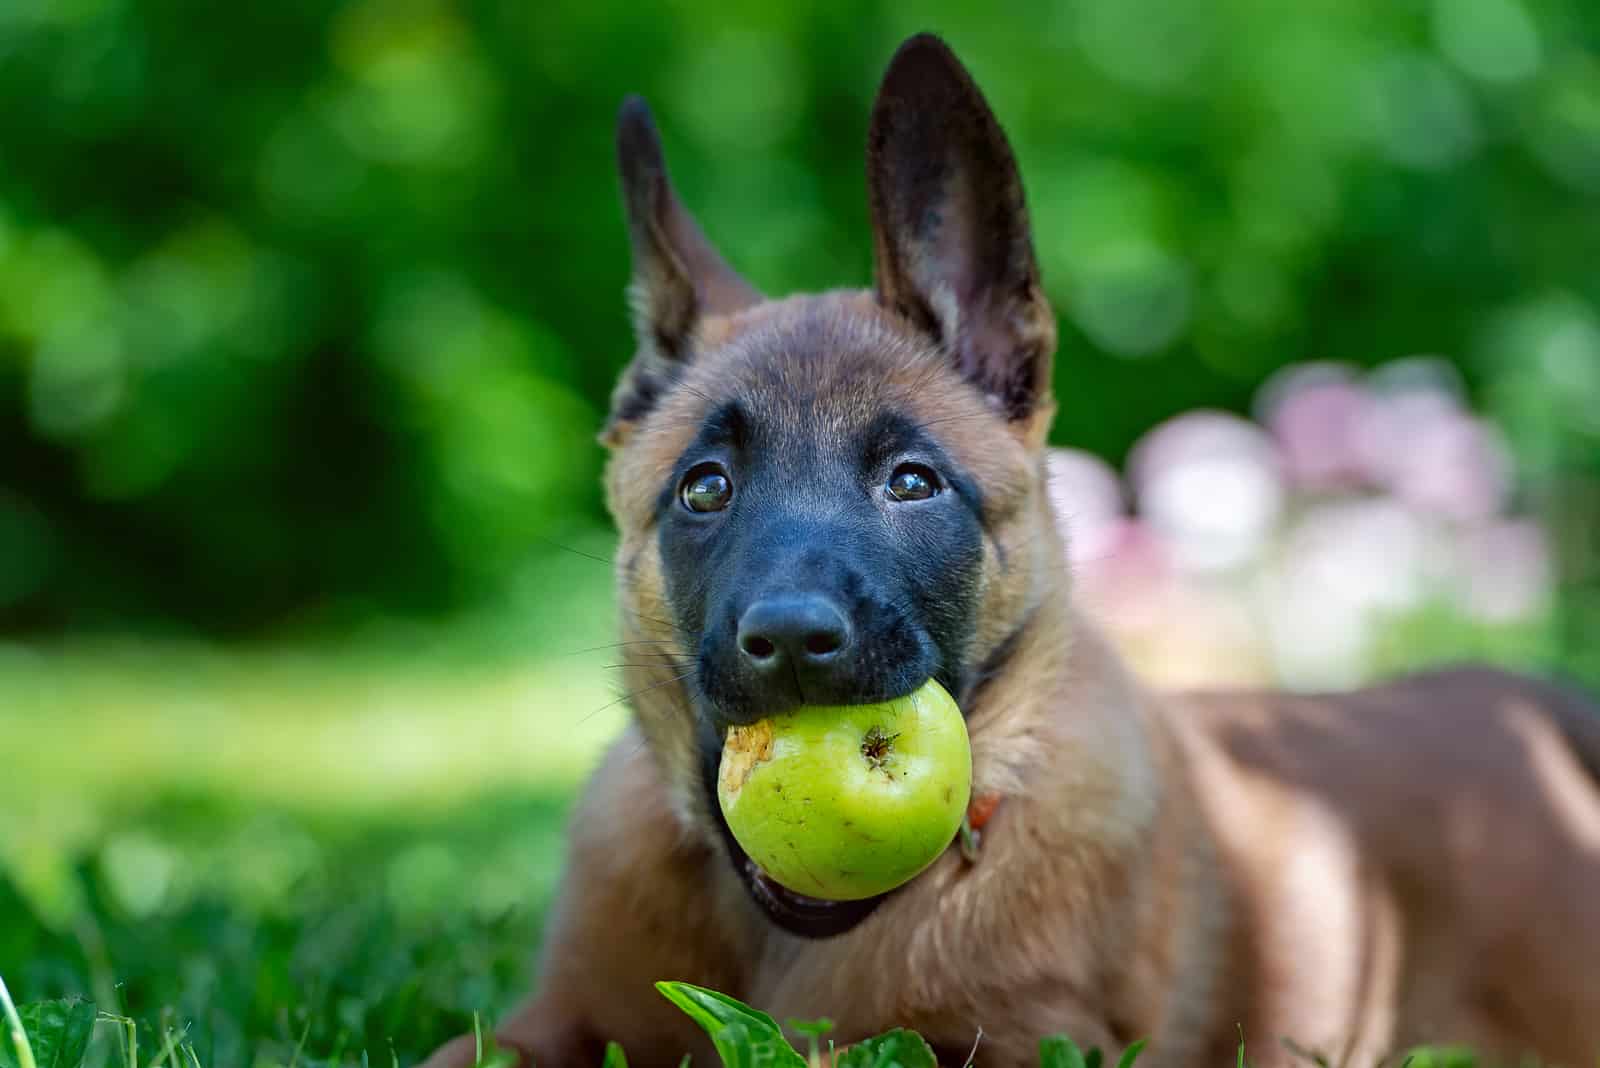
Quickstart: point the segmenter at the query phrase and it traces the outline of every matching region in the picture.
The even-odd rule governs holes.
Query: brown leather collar
[[[968,865],[976,863],[982,828],[992,819],[1004,796],[996,791],[974,796],[970,802],[957,838],[960,854]]]

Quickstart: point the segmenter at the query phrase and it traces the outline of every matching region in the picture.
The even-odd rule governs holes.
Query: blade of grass
[[[152,1067],[165,1061],[169,1068],[181,1068],[174,1045],[173,1030],[167,1026],[163,1026],[164,1038],[164,1049],[152,1063]]]
[[[822,1039],[832,1030],[834,1025],[831,1019],[821,1018],[815,1020],[793,1019],[786,1020],[786,1028],[805,1037],[808,1045],[807,1062],[809,1068],[824,1068],[820,1046]]]
[[[1118,1061],[1117,1068],[1132,1068],[1147,1044],[1147,1039],[1139,1039],[1127,1047]]]
[[[126,1016],[102,1012],[96,1017],[99,1021],[116,1024],[123,1044],[126,1063],[126,1068],[138,1068],[137,1053],[137,1025],[133,1019]]]
[[[975,1036],[974,1042],[968,1055],[963,1064],[963,1068],[973,1068],[977,1051],[984,1036],[983,1028],[980,1025]]]
[[[19,1068],[36,1068],[32,1050],[18,1012],[2,977],[0,977],[0,1005],[4,1011],[19,1064]]]
[[[308,1036],[311,1024],[310,1020],[309,1013],[305,1025],[290,1058],[288,1068],[297,1068],[298,1061],[303,1051],[304,1046]]]
[[[327,1059],[327,1063],[337,1065],[342,1063],[342,1057],[349,1040],[349,1033],[342,1028],[336,1036],[332,1054]]]

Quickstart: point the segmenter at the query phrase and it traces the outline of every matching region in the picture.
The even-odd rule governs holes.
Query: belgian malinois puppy
[[[1039,1037],[1059,1032],[1109,1050],[1148,1037],[1145,1065],[1231,1065],[1242,1032],[1256,1066],[1290,1063],[1282,1038],[1335,1062],[1366,1066],[1414,1042],[1469,1042],[1492,1061],[1536,1054],[1555,1064],[1593,1066],[1600,1047],[1600,727],[1580,700],[1550,685],[1489,670],[1450,670],[1344,696],[1223,694],[1159,697],[1143,689],[1073,606],[1061,528],[1044,486],[1055,322],[1040,285],[1017,167],[1002,130],[962,65],[936,37],[917,36],[893,56],[871,118],[867,160],[875,254],[874,288],[768,300],[727,266],[674,195],[647,107],[635,98],[622,107],[617,150],[633,251],[638,353],[617,387],[608,426],[608,501],[622,534],[616,567],[634,721],[598,769],[574,818],[567,877],[544,942],[536,995],[504,1021],[499,1037],[542,1067],[597,1064],[604,1040],[620,1040],[633,1064],[715,1063],[694,1026],[651,989],[669,977],[716,987],[783,1018],[830,1016],[845,1043],[897,1025],[921,1030],[949,1066],[962,1064],[980,1028],[979,1065],[1034,1065]],[[832,902],[798,896],[764,877],[727,832],[713,789],[726,729],[801,704],[872,702],[907,693],[931,676],[957,698],[969,721],[976,796],[998,802],[971,864],[953,847],[909,885],[870,901]],[[469,1039],[436,1053],[432,1066],[470,1063]]]

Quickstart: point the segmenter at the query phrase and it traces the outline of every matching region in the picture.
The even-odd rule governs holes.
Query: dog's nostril
[[[840,635],[836,632],[826,631],[817,631],[807,635],[804,644],[807,652],[814,656],[822,656],[837,651],[842,643]]]
[[[758,659],[767,659],[775,654],[776,648],[772,641],[762,636],[747,636],[742,643],[742,647],[747,654]]]

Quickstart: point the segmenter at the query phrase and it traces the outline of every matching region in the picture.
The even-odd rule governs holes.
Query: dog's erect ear
[[[647,105],[639,96],[627,97],[618,118],[617,151],[623,200],[632,248],[632,279],[630,291],[639,351],[615,391],[612,412],[602,439],[615,444],[625,433],[627,426],[651,407],[688,360],[695,326],[702,316],[730,313],[758,302],[762,296],[726,264],[679,201],[669,179],[658,134]]]
[[[1009,419],[1022,420],[1049,406],[1050,369],[1055,343],[1055,321],[1040,286],[1020,177],[1006,137],[969,74],[942,40],[924,33],[906,41],[892,59],[875,102],[868,142],[868,178],[874,230],[877,299],[940,340],[964,375],[997,402]]]

